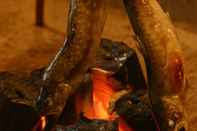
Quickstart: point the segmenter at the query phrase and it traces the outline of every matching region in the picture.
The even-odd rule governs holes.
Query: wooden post
[[[44,0],[36,0],[36,25],[39,26],[43,26],[44,24]]]

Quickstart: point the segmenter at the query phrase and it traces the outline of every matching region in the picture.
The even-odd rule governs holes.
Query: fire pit
[[[102,128],[102,130],[108,130],[131,131],[134,129],[128,126],[131,125],[139,130],[143,126],[151,126],[146,128],[152,130],[155,128],[155,123],[152,117],[149,102],[147,98],[147,86],[136,54],[134,50],[128,47],[123,42],[117,42],[105,39],[102,39],[101,46],[97,52],[96,62],[97,60],[97,68],[93,68],[88,71],[80,85],[79,89],[71,96],[70,96],[56,127],[59,130],[92,130],[92,129],[96,130]],[[14,122],[10,130],[17,128],[23,129],[25,130],[31,127],[28,123],[32,124],[29,118],[30,116],[36,124],[33,129],[34,131],[43,130],[50,121],[50,116],[46,116],[38,117],[38,115],[31,104],[26,106],[27,103],[23,102],[23,99],[29,99],[29,101],[33,101],[38,93],[39,89],[42,85],[41,79],[45,69],[40,69],[32,72],[29,76],[26,74],[17,75],[5,72],[0,74],[4,89],[5,88],[4,92],[12,100],[11,107],[4,106],[12,111],[1,112],[5,118],[13,117],[16,115],[22,119],[15,119],[18,124]],[[2,119],[2,129],[7,129],[7,122]],[[26,123],[26,126],[19,124],[21,122]],[[126,121],[132,122],[128,125]],[[37,90],[33,88],[37,86]],[[17,109],[21,112],[16,112]],[[116,114],[112,113],[116,111]],[[29,120],[28,122],[25,119]]]
[[[125,7],[136,34],[136,40],[145,59],[148,79],[146,80],[137,56],[134,50],[123,43],[105,39],[101,39],[101,34],[104,26],[106,15],[105,9],[107,4],[107,0],[92,0],[88,1],[82,0],[72,0],[70,4],[68,27],[68,36],[63,46],[51,62],[48,67],[42,69],[36,70],[29,74],[14,74],[6,72],[0,73],[0,80],[1,84],[0,89],[0,115],[3,117],[0,120],[0,130],[7,131],[17,130],[24,131],[30,130],[37,131],[79,131],[146,131],[187,131],[187,126],[186,115],[180,98],[183,94],[186,80],[184,74],[184,64],[178,42],[171,23],[169,19],[165,14],[156,0],[124,0]]]

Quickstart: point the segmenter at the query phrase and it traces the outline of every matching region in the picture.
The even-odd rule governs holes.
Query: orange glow
[[[135,131],[129,127],[124,120],[125,119],[119,118],[119,131]]]
[[[111,80],[107,79],[109,78],[108,76],[112,73],[104,71],[100,69],[95,69],[97,70],[93,70],[91,76],[93,84],[93,87],[92,91],[90,99],[91,97],[91,103],[89,99],[88,101],[90,102],[84,102],[86,98],[77,98],[76,107],[78,111],[77,111],[78,113],[83,112],[85,117],[89,118],[90,119],[97,119],[110,120],[119,119],[119,131],[133,131],[126,123],[122,118],[118,118],[117,116],[113,114],[109,114],[107,110],[108,109],[110,100],[112,95],[116,93],[116,91]],[[79,107],[83,109],[80,111]]]
[[[40,118],[36,125],[33,129],[33,131],[44,131],[46,124],[46,118],[47,117],[44,116],[40,117]]]
[[[43,116],[41,118],[41,127],[44,131],[44,129],[46,125],[46,118],[47,117]]]
[[[115,117],[109,114],[108,114],[107,110],[109,106],[110,97],[115,93],[115,91],[108,83],[107,78],[107,74],[101,73],[103,72],[95,71],[92,73],[93,89],[93,93],[92,91],[93,97],[93,104],[94,118],[100,119],[104,119],[111,120]]]

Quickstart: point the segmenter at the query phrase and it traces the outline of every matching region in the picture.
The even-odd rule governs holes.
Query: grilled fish
[[[96,51],[99,46],[100,38],[104,25],[106,13],[105,12],[105,0],[70,0],[70,6],[68,24],[67,23],[68,28],[67,35],[68,33],[67,39],[64,44],[46,70],[43,76],[43,85],[41,89],[40,94],[37,100],[37,107],[40,113],[46,115],[52,115],[58,118],[62,111],[66,103],[66,99],[72,94],[78,86],[89,67],[95,64]]]
[[[180,47],[180,43],[174,30],[173,24],[171,22],[169,18],[162,9],[159,4],[157,0],[124,0],[124,4],[135,33],[140,40],[141,46],[144,50],[145,59],[147,67],[148,76],[149,82],[149,94],[151,101],[153,110],[158,120],[159,126],[161,131],[188,131],[187,122],[187,117],[181,100],[180,99],[180,95],[183,91],[185,87],[184,62],[182,55],[182,52]]]

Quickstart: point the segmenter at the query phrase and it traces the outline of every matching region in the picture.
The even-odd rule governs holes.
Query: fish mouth
[[[188,129],[187,122],[185,121],[181,121],[183,122],[178,123],[175,128],[175,131],[187,131]]]

